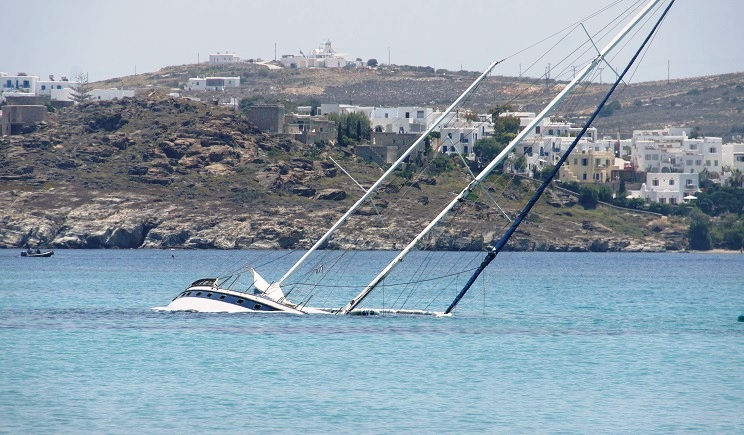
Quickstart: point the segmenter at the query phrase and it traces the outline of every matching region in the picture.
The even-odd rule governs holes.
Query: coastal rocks
[[[320,191],[316,194],[315,199],[321,200],[336,201],[341,201],[345,199],[347,195],[345,191],[340,189],[325,189]]]

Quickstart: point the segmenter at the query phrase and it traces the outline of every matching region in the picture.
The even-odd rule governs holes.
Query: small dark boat
[[[54,253],[54,251],[46,251],[42,252],[38,250],[34,251],[29,250],[21,252],[21,256],[24,257],[51,257]]]

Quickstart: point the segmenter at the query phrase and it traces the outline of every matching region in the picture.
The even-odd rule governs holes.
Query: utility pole
[[[602,83],[602,72],[604,68],[605,67],[598,67],[599,75],[600,83],[598,84],[602,85],[603,81]]]
[[[670,80],[670,60],[668,60],[667,71],[667,83],[669,86]]]
[[[391,61],[390,58],[391,60],[390,53],[390,48],[388,45],[388,65],[391,65]]]
[[[277,45],[278,44],[274,43],[274,59],[275,63],[277,59]]]

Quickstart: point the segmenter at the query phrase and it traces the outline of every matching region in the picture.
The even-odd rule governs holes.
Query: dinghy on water
[[[491,261],[506,243],[540,196],[576,144],[581,138],[656,30],[675,0],[671,0],[654,27],[603,100],[557,164],[546,182],[542,184],[533,197],[494,247],[487,252],[486,258],[473,274],[467,284],[455,297],[445,310],[440,311],[425,309],[360,308],[360,305],[449,212],[468,197],[527,135],[580,83],[586,79],[598,66],[605,62],[605,56],[613,50],[662,0],[651,0],[604,49],[600,51],[558,95],[472,180],[379,274],[345,305],[339,308],[313,308],[308,305],[310,297],[304,298],[301,304],[289,302],[281,285],[298,269],[309,256],[327,241],[336,229],[346,221],[423,141],[449,114],[501,61],[492,63],[481,75],[396,162],[365,193],[278,281],[270,284],[251,268],[253,282],[247,291],[232,290],[237,278],[231,282],[231,277],[221,280],[210,278],[197,280],[172,300],[170,304],[162,309],[173,311],[224,312],[282,313],[303,314],[355,314],[366,315],[383,314],[450,315],[480,273]]]
[[[30,249],[21,252],[20,256],[23,257],[37,257],[42,258],[51,257],[54,253],[55,252],[51,250],[47,251],[41,251],[37,248],[34,252]]]

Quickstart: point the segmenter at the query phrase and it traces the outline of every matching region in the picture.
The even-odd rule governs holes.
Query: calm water
[[[365,317],[159,313],[150,308],[164,305],[190,282],[246,259],[267,269],[274,280],[298,253],[214,251],[117,251],[61,250],[49,259],[19,258],[19,250],[0,250],[0,432],[16,433],[247,432],[499,432],[504,433],[573,432],[649,433],[689,431],[744,434],[744,324],[736,321],[744,311],[744,255],[506,253],[453,318]],[[389,253],[360,253],[357,260],[372,269],[382,267]],[[458,261],[456,254],[441,254],[447,261]]]

